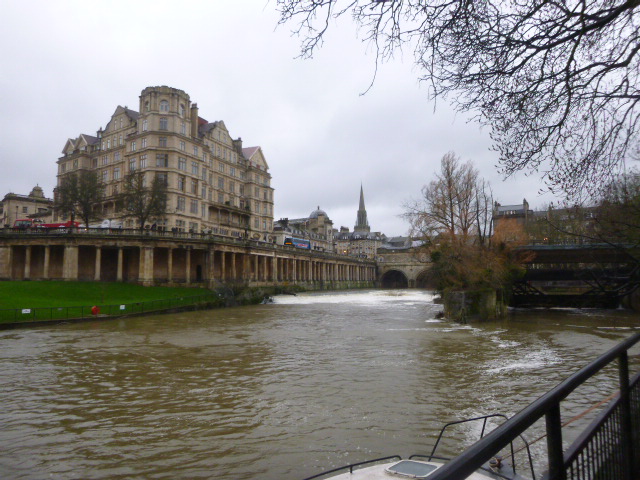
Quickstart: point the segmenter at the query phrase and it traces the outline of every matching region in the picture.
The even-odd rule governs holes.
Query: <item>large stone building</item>
[[[386,239],[384,235],[379,232],[372,232],[368,223],[367,214],[365,206],[363,190],[361,185],[359,205],[356,222],[353,233],[346,227],[341,227],[339,232],[334,234],[334,239],[337,253],[364,258],[375,259],[377,250]]]
[[[198,107],[184,91],[166,86],[144,88],[139,99],[139,112],[118,105],[108,124],[94,136],[83,134],[67,141],[58,162],[58,186],[64,177],[83,170],[96,171],[105,186],[105,198],[99,208],[98,217],[105,219],[123,219],[125,228],[136,228],[133,218],[122,218],[124,214],[119,208],[118,196],[123,190],[124,177],[130,172],[143,171],[148,185],[155,176],[164,181],[168,188],[168,207],[166,217],[153,220],[160,229],[179,231],[208,232],[224,236],[263,239],[272,231],[274,195],[268,164],[260,147],[243,148],[242,139],[232,139],[223,121],[210,122],[199,116]]]
[[[295,219],[283,218],[275,222],[273,234],[275,240],[277,244],[284,245],[286,238],[298,238],[309,242],[310,249],[314,250],[331,252],[335,251],[333,239],[334,231],[332,222],[325,211],[318,206],[308,217]]]
[[[17,219],[30,219],[37,223],[48,223],[52,218],[52,213],[53,201],[45,196],[42,188],[36,185],[28,195],[23,195],[12,193],[7,193],[0,203],[0,225],[7,227],[13,227]]]

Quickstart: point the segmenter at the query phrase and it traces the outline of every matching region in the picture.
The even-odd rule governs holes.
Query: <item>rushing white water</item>
[[[638,316],[625,311],[519,311],[505,321],[463,325],[436,318],[441,309],[429,291],[378,291],[278,295],[270,305],[0,331],[0,452],[0,477],[12,479],[73,478],[136,478],[297,479],[345,463],[391,454],[428,453],[441,424],[451,420],[497,412],[513,415],[570,374],[638,329]],[[574,416],[615,390],[616,371],[611,370],[570,397],[563,409],[563,418]],[[476,438],[477,429],[465,427],[445,449],[447,455]],[[535,426],[531,438],[540,432]]]

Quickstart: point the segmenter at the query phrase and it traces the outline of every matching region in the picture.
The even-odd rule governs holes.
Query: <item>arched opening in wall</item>
[[[433,272],[429,270],[424,270],[417,275],[416,282],[416,288],[431,290],[434,290],[436,287],[436,282],[433,276]]]
[[[404,273],[400,271],[396,270],[390,270],[383,275],[380,283],[382,288],[389,289],[404,289],[408,288],[408,280]]]

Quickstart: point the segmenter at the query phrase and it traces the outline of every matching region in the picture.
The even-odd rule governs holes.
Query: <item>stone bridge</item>
[[[424,288],[429,289],[434,287],[433,281],[430,277],[430,268],[431,264],[429,259],[428,254],[410,249],[381,249],[378,249],[377,264],[378,262],[378,283],[383,288]]]

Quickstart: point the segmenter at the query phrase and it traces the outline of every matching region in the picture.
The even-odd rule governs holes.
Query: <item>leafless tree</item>
[[[75,218],[80,218],[88,226],[90,221],[98,218],[98,206],[102,200],[104,195],[104,185],[100,180],[96,172],[83,170],[77,173],[73,173],[66,176],[62,179],[60,184],[55,191],[55,207],[61,214],[70,216],[71,221],[75,221]]]
[[[507,176],[522,169],[542,172],[551,190],[576,198],[585,193],[591,194],[608,182],[626,160],[639,151],[640,107],[640,0],[276,0],[281,24],[294,24],[293,31],[302,37],[301,57],[310,57],[321,44],[334,18],[351,15],[364,33],[364,39],[373,42],[377,53],[376,62],[388,60],[403,47],[413,48],[416,63],[424,74],[420,78],[429,83],[433,97],[448,98],[459,111],[470,112],[479,122],[490,126],[494,147],[499,153],[502,173]]]
[[[404,205],[404,218],[408,220],[415,234],[431,239],[438,235],[446,235],[451,238],[460,238],[466,242],[472,234],[478,234],[482,232],[483,238],[488,233],[487,228],[484,224],[487,220],[487,210],[491,208],[492,199],[488,196],[490,189],[487,183],[479,178],[479,173],[470,161],[463,163],[455,153],[449,152],[442,157],[440,172],[436,174],[436,178],[422,188],[422,195],[420,199],[407,201]]]
[[[136,219],[140,228],[144,228],[145,224],[152,219],[160,219],[166,215],[167,211],[167,186],[163,177],[155,175],[149,185],[147,181],[147,177],[144,171],[137,170],[126,175],[124,179],[124,189],[119,199],[124,215]]]

